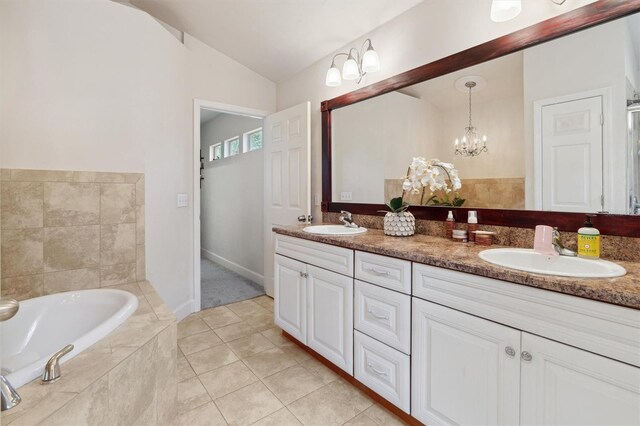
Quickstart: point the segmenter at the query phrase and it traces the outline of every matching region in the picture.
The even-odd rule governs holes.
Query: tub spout
[[[61,376],[60,362],[60,358],[72,351],[75,345],[69,344],[53,355],[46,364],[44,372],[42,376],[42,383],[47,384],[52,383],[58,380]]]
[[[10,409],[16,406],[21,402],[21,398],[17,392],[14,388],[5,377],[4,375],[0,375],[0,381],[1,403],[1,411],[5,411]]]

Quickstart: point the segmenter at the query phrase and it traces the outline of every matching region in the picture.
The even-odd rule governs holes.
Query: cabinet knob
[[[300,272],[300,277],[305,278],[309,277],[308,276],[308,273],[302,272]]]
[[[523,351],[521,354],[522,361],[523,360],[528,362],[532,360],[532,354],[527,351]]]
[[[508,346],[505,348],[505,352],[508,356],[513,358],[515,356],[516,352],[513,347]]]

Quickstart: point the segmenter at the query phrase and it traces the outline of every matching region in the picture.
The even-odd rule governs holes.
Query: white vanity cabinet
[[[275,255],[274,278],[274,321],[278,326],[301,342],[307,344],[307,310],[306,295],[307,291],[306,278],[306,264],[277,254]]]

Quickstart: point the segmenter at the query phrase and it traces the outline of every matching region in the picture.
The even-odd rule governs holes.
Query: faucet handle
[[[63,348],[52,356],[47,363],[45,367],[45,370],[42,376],[42,383],[47,384],[52,383],[58,380],[61,376],[60,364],[59,363],[62,357],[70,352],[74,349],[74,345],[69,344]]]
[[[19,309],[19,303],[17,300],[10,298],[0,298],[0,322],[8,320],[15,316]]]

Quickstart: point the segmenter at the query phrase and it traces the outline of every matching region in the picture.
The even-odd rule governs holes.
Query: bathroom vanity
[[[275,227],[275,321],[287,334],[342,374],[408,421],[435,424],[640,424],[640,267],[635,263],[621,262],[629,274],[616,279],[576,279],[537,275],[506,269],[484,262],[477,255],[483,248],[453,243],[441,238],[419,235],[406,239],[386,237],[378,229],[353,237],[322,236],[302,232],[302,227]]]

